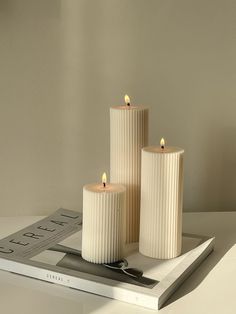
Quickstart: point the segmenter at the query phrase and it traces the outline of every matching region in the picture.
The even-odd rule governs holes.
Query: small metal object
[[[121,271],[127,275],[132,276],[130,277],[138,278],[142,277],[143,273],[141,270],[134,268],[127,267],[128,265],[128,263],[126,259],[123,259],[113,263],[104,263],[103,265],[108,268]]]
[[[126,259],[122,259],[118,261],[111,263],[103,263],[102,265],[108,268],[113,270],[120,271],[129,276],[135,278],[139,278],[143,276],[143,274],[142,270],[137,269],[128,267],[128,263]],[[48,250],[60,252],[68,254],[73,254],[81,257],[81,251],[76,249],[71,248],[63,245],[58,244],[50,248]]]

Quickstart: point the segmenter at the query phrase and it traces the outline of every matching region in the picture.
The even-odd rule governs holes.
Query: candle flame
[[[161,148],[164,149],[165,147],[165,142],[164,138],[161,138],[160,143]]]
[[[130,97],[128,95],[124,95],[126,96],[124,97],[126,105],[129,106],[130,104]]]
[[[107,177],[105,171],[102,176],[102,181],[104,188],[106,185],[107,181]]]

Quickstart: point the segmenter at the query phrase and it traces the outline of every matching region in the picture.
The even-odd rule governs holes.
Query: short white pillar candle
[[[173,258],[180,255],[182,243],[182,210],[183,188],[183,156],[184,150],[176,147],[166,147],[163,138],[160,146],[153,146],[142,148],[141,189],[141,206],[140,229],[140,236],[139,249],[140,253],[153,258],[164,259]]]
[[[126,243],[137,242],[139,238],[140,210],[140,198],[141,176],[141,150],[143,147],[148,145],[148,108],[144,106],[138,106],[131,104],[128,96],[126,94],[125,99],[126,105],[114,106],[110,108],[110,168],[111,182],[123,184],[127,187],[126,198],[126,210],[125,214],[126,238]]]
[[[109,263],[114,262],[122,258],[123,251],[124,233],[123,219],[124,215],[125,187],[118,184],[106,184],[106,177],[104,173],[103,178],[103,183],[97,184],[91,184],[83,186],[83,220],[82,243],[82,257],[89,262],[98,263]]]

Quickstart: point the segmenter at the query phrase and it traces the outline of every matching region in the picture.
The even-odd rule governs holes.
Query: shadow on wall
[[[209,133],[206,134],[205,148],[203,148],[202,153],[205,159],[205,167],[203,175],[202,198],[202,203],[208,204],[210,198],[212,201],[212,208],[208,208],[207,210],[222,211],[234,211],[236,207],[236,140],[235,142],[236,134],[236,128],[230,127],[221,128],[214,126]]]
[[[60,17],[61,13],[61,1],[55,0],[51,0],[50,2],[46,0],[37,1],[25,0],[20,1],[12,0],[1,0],[0,3],[0,14],[1,18],[5,18],[4,17],[8,19],[14,17],[15,19],[18,15],[21,19],[23,15],[26,18],[30,19],[51,18],[56,18]],[[27,6],[27,10],[25,9]]]

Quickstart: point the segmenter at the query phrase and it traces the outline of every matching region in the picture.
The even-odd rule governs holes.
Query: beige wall
[[[109,169],[109,106],[123,102],[123,94],[128,93],[135,103],[143,103],[150,106],[150,143],[156,144],[163,135],[169,143],[185,148],[185,185],[184,208],[189,211],[236,210],[236,2],[228,0],[81,0],[34,0],[0,0],[0,211],[0,215],[31,214],[45,214],[61,206],[73,209],[82,209],[82,184],[98,180],[102,172]]]

